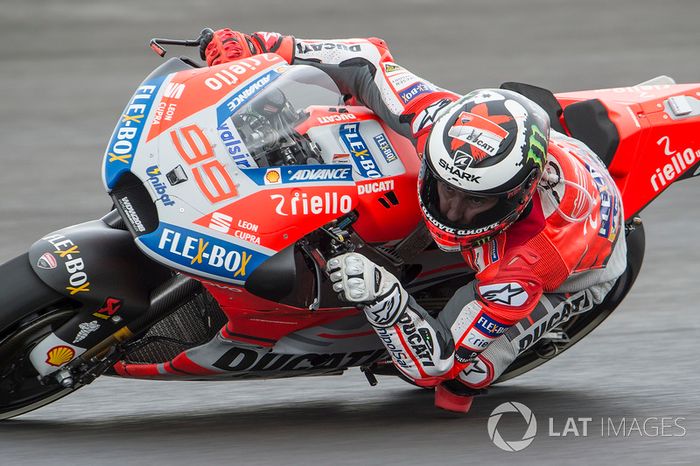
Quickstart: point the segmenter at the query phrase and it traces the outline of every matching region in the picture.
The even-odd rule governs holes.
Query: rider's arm
[[[487,273],[480,273],[476,280],[458,290],[438,316],[434,317],[410,297],[396,277],[360,254],[352,253],[330,259],[328,266],[334,290],[341,292],[346,300],[363,304],[366,316],[384,344],[397,368],[421,386],[435,386],[442,381],[463,378],[460,373],[471,368],[484,350],[520,320],[530,315],[538,305],[543,291],[542,281],[533,267],[532,261],[535,257],[527,248],[521,247],[502,259],[504,265],[495,266]]]
[[[385,42],[377,38],[330,40],[307,40],[266,32],[257,32],[249,36],[232,31],[232,40],[214,38],[207,49],[207,63],[214,64],[229,61],[224,48],[236,45],[233,57],[240,58],[258,53],[277,53],[291,64],[302,64],[317,67],[329,75],[337,84],[341,92],[356,99],[360,103],[370,108],[394,130],[405,136],[416,140],[428,132],[438,110],[460,96],[436,86],[430,82],[419,77],[395,63]]]

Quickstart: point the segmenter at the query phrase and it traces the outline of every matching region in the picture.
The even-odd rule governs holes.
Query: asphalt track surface
[[[464,417],[433,410],[431,394],[387,377],[371,389],[357,370],[343,376],[275,381],[212,383],[136,382],[105,378],[48,407],[0,425],[0,465],[33,464],[449,464],[514,461],[520,464],[639,464],[700,464],[700,376],[697,370],[700,255],[695,239],[700,237],[700,181],[686,181],[675,185],[644,212],[648,249],[642,273],[626,302],[603,326],[569,352],[533,372],[497,388],[475,402],[471,415]],[[117,118],[135,86],[161,61],[144,45],[151,36],[192,37],[203,27],[236,26],[246,31],[275,30],[309,38],[382,36],[391,46],[397,61],[443,86],[461,92],[510,80],[528,82],[560,91],[632,85],[663,73],[681,82],[700,81],[700,4],[696,0],[496,1],[482,2],[421,0],[252,2],[201,0],[184,2],[122,0],[109,2],[1,0],[0,15],[0,261],[15,256],[46,232],[103,215],[110,205],[102,187],[99,172],[103,151]],[[515,453],[502,452],[490,442],[486,427],[490,411],[505,401],[517,401],[530,407],[538,419],[538,435],[528,449]],[[521,417],[505,415],[498,426],[505,439],[515,439],[526,427]],[[578,436],[549,436],[549,431],[562,433],[569,417],[591,418],[586,437],[577,421]],[[653,417],[642,434],[633,426]],[[609,417],[618,433],[608,431]]]

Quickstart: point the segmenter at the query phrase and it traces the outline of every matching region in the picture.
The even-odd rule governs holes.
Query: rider
[[[601,303],[626,267],[626,246],[620,193],[600,160],[584,144],[550,128],[549,116],[542,108],[520,94],[502,89],[481,89],[462,96],[440,88],[395,64],[385,42],[377,38],[337,40],[302,40],[276,33],[260,32],[249,35],[223,28],[204,41],[200,52],[210,66],[260,53],[275,52],[290,63],[315,66],[329,75],[346,96],[370,108],[399,133],[413,141],[422,163],[418,184],[419,204],[427,227],[440,249],[461,252],[467,264],[477,272],[473,281],[458,289],[436,319],[418,305],[394,276],[359,253],[349,253],[327,261],[333,288],[349,301],[362,304],[367,318],[388,350],[398,370],[421,386],[436,387],[436,406],[466,413],[474,395],[497,379],[517,356],[562,322]]]

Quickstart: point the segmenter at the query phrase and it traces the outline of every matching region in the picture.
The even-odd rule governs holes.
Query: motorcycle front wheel
[[[76,305],[49,288],[36,276],[29,263],[27,253],[0,265],[0,420],[4,420],[24,414],[44,406],[65,396],[80,387],[64,388],[55,381],[43,382],[29,360],[29,354],[35,345],[74,316]]]

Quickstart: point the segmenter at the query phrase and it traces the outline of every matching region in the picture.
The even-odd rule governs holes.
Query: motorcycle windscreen
[[[271,70],[239,91],[217,109],[218,130],[221,138],[238,168],[243,169],[290,165],[313,165],[323,163],[318,147],[295,129],[309,118],[310,114],[306,109],[313,105],[334,106],[342,105],[343,97],[335,84],[329,76],[316,68],[298,64],[282,74]]]

